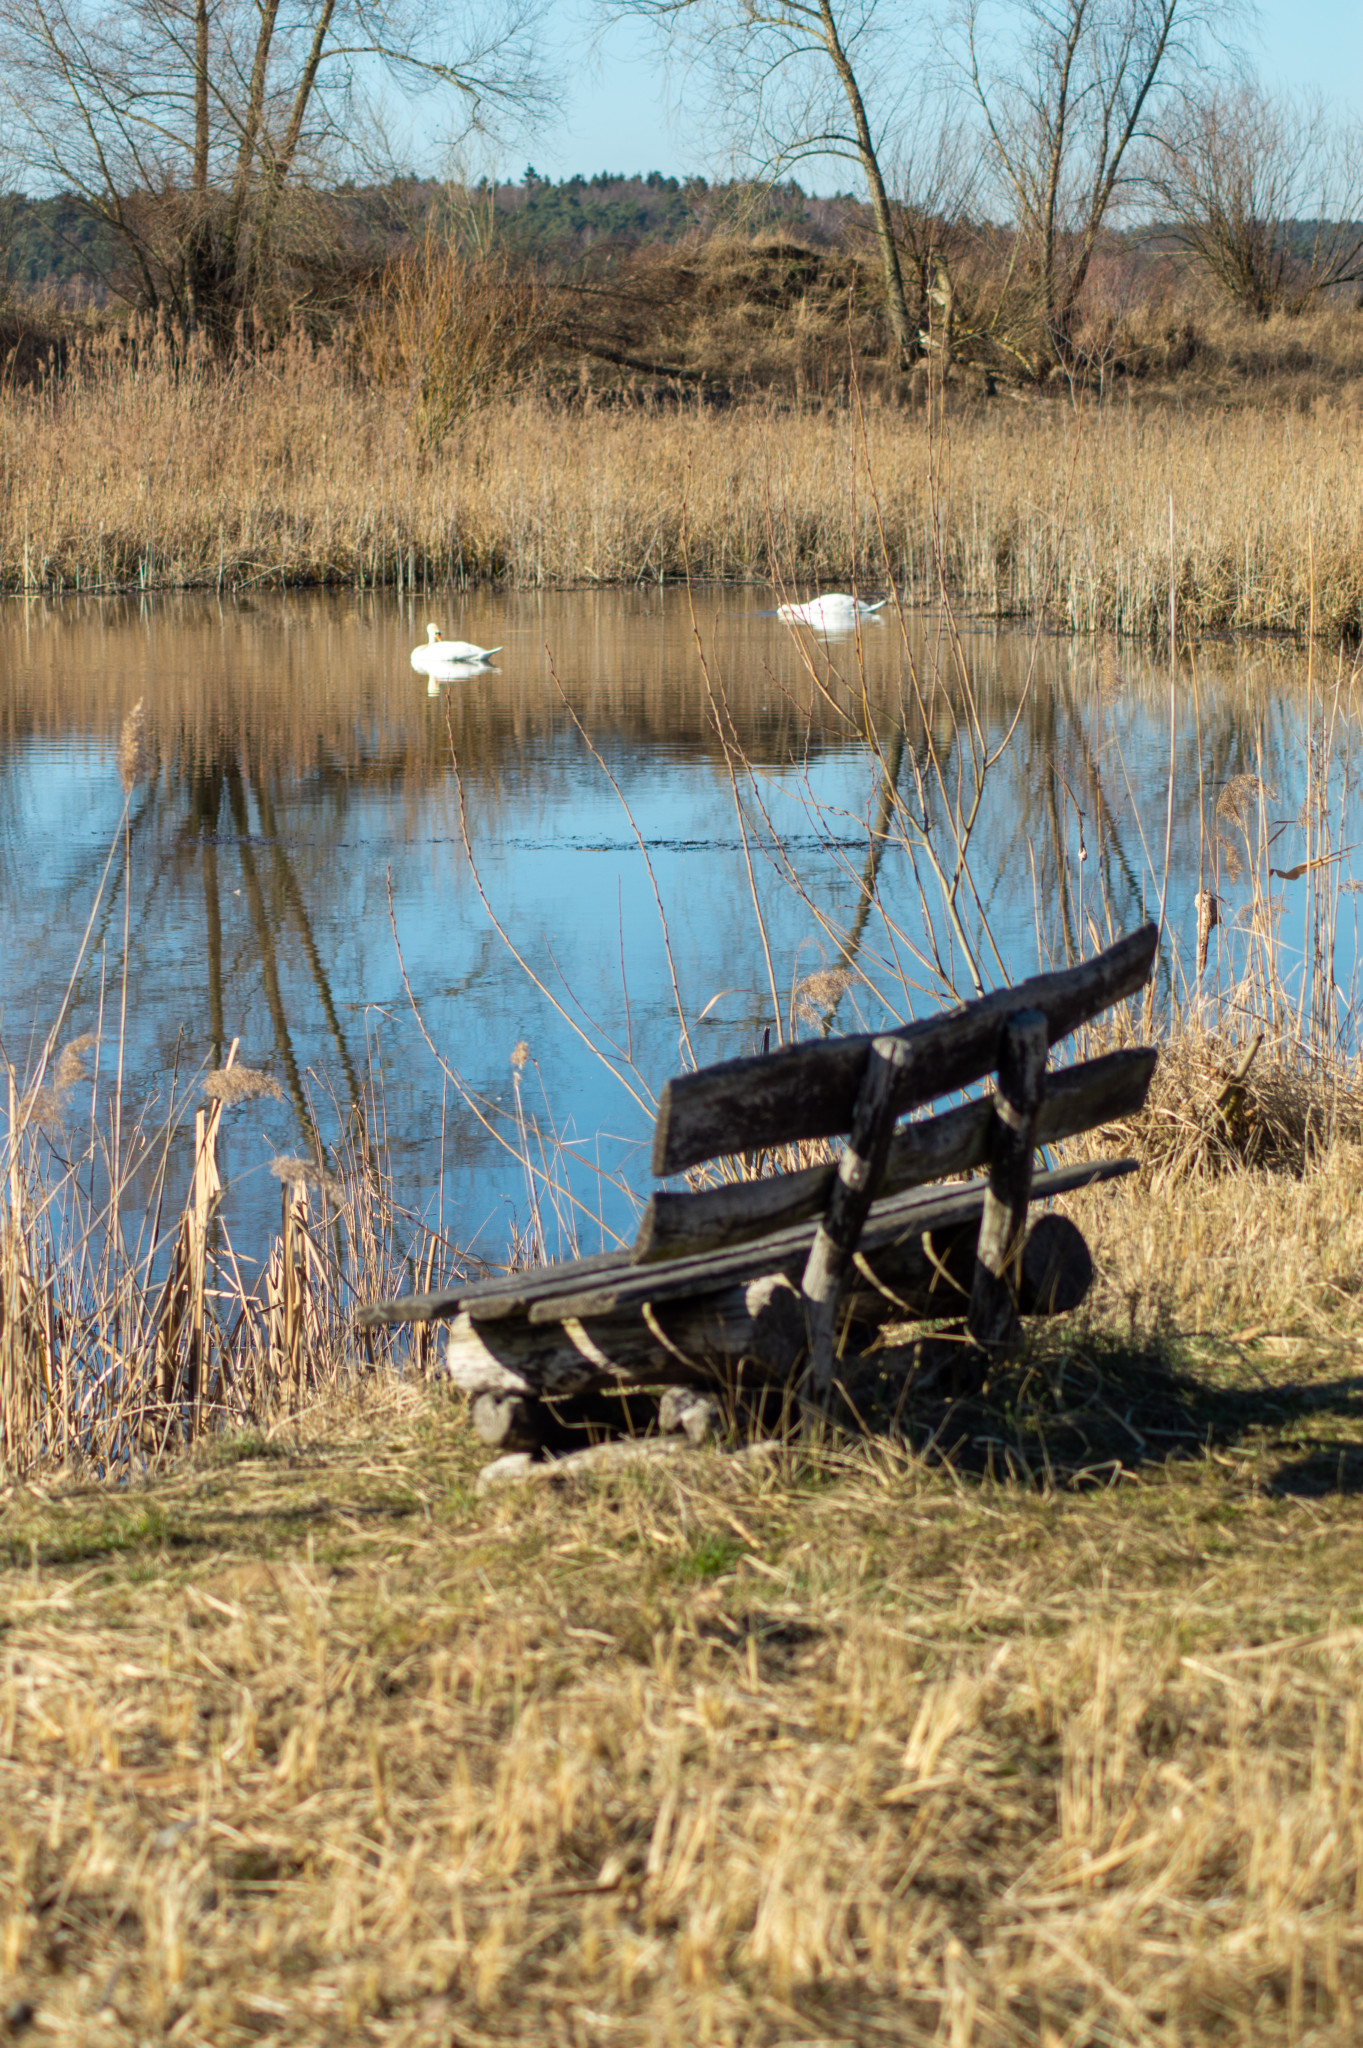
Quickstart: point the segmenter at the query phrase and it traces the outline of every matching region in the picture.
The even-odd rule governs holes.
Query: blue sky
[[[564,67],[569,80],[564,117],[503,158],[501,175],[518,177],[528,157],[542,175],[556,178],[605,170],[659,170],[675,176],[714,168],[710,138],[670,116],[649,40],[637,27],[620,24],[606,34],[593,61],[582,55],[589,41],[576,0],[558,0],[557,24],[562,50],[580,53]],[[1258,35],[1252,43],[1264,83],[1321,89],[1363,115],[1363,0],[1261,0]],[[847,185],[847,173],[834,165],[826,178],[803,177],[809,187],[826,190]]]

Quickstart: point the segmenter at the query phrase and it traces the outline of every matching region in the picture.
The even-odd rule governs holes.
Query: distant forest
[[[770,188],[736,181],[710,184],[704,178],[606,172],[551,182],[528,166],[519,183],[481,183],[454,195],[437,181],[398,178],[382,186],[345,186],[307,196],[341,233],[355,263],[380,262],[423,236],[438,209],[475,230],[492,226],[509,251],[556,262],[649,244],[674,244],[696,233],[792,231],[817,244],[829,244],[867,209],[852,197],[810,197],[793,180]],[[22,294],[54,292],[69,303],[107,298],[109,279],[120,273],[123,254],[116,237],[88,204],[72,192],[37,199],[15,193],[0,197],[0,283]]]

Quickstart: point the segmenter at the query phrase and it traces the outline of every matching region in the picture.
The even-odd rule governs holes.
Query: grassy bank
[[[1363,1564],[1363,1421],[1354,1362],[1363,1335],[1360,1104],[1348,1069],[1308,1087],[1297,1063],[1263,1054],[1227,1117],[1223,1045],[1187,1036],[1167,1059],[1133,1142],[1148,1164],[1140,1180],[1070,1198],[1098,1262],[1091,1302],[1044,1328],[975,1403],[911,1396],[902,1438],[732,1461],[707,1450],[656,1468],[482,1495],[461,1402],[336,1350],[331,1371],[297,1387],[121,1487],[46,1466],[0,1492],[0,1851],[0,1985],[8,2027],[74,2041],[368,2041],[420,2048],[514,2043],[817,2044],[1344,2044],[1354,2040],[1363,1988],[1363,1617],[1351,1588]]]
[[[872,1451],[739,1468],[702,1453],[683,1471],[476,1499],[464,1428],[435,1396],[376,1389],[283,1435],[242,1438],[132,1494],[7,1491],[0,1572],[0,1771],[12,1791],[0,1819],[4,2002],[62,2040],[244,2042],[771,2044],[1345,2043],[1356,2039],[1360,1965],[1363,1629],[1350,1588],[1363,1565],[1356,1396],[1337,1361],[1260,1342],[1250,1355],[1204,1346],[1193,1387],[1135,1346],[1099,1351],[1116,1424],[1098,1415],[1091,1350],[1035,1361],[1019,1409],[1072,1411],[1108,1438],[1091,1485],[1036,1489],[971,1472],[990,1453],[1001,1470],[1006,1418],[979,1419],[952,1468]]]
[[[1005,395],[952,410],[946,426],[930,412],[869,405],[863,427],[848,410],[754,404],[730,408],[576,405],[529,391],[478,410],[433,454],[409,434],[401,392],[358,385],[338,360],[300,344],[225,371],[175,363],[153,345],[134,357],[101,343],[44,388],[0,395],[0,583],[14,591],[333,583],[427,587],[462,578],[526,587],[644,581],[680,575],[762,582],[858,578],[881,588],[890,569],[910,600],[937,597],[942,574],[965,607],[999,617],[1041,613],[1074,630],[1157,631],[1167,614],[1172,493],[1179,611],[1186,629],[1306,629],[1314,559],[1317,629],[1332,636],[1357,629],[1363,597],[1363,491],[1353,447],[1363,384],[1345,381],[1300,410],[1272,405],[1182,412],[1117,403],[1076,409],[1064,396]]]

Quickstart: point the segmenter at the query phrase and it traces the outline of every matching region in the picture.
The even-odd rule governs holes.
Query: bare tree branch
[[[1147,174],[1155,202],[1177,241],[1240,308],[1261,319],[1278,310],[1297,314],[1322,293],[1363,281],[1363,124],[1332,119],[1321,96],[1273,96],[1256,87],[1216,91],[1183,107],[1148,151]]]
[[[418,100],[423,132],[447,138],[494,121],[518,121],[552,103],[537,50],[542,0],[454,0],[432,8],[411,0],[196,0],[0,0],[0,117],[12,120],[27,173],[37,184],[73,190],[112,231],[122,251],[122,272],[109,280],[125,298],[225,337],[243,313],[256,315],[273,263],[286,197],[362,168],[360,135],[382,127],[384,90],[401,92],[409,121]]]
[[[980,114],[990,146],[994,172],[1021,241],[1039,345],[1038,372],[1049,361],[1071,362],[1078,304],[1104,224],[1136,184],[1135,145],[1153,135],[1232,17],[1233,0],[1014,0],[1005,13],[1001,0],[962,0],[947,37],[948,51]]]
[[[881,164],[886,127],[897,109],[878,91],[879,120],[871,112],[865,82],[891,70],[896,35],[881,0],[606,0],[610,16],[630,15],[653,22],[668,49],[700,84],[716,125],[727,129],[737,155],[773,181],[810,156],[834,156],[856,163],[863,177],[872,214],[882,273],[886,316],[896,355],[905,362],[917,351],[918,324],[910,310],[904,285],[895,212]]]

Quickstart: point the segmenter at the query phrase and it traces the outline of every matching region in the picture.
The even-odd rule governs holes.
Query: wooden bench
[[[1051,1214],[1027,1229],[1028,1204],[1131,1171],[1135,1160],[1101,1160],[1037,1173],[1034,1150],[1132,1114],[1143,1105],[1157,1058],[1153,1048],[1130,1048],[1047,1074],[1048,1048],[1147,984],[1154,965],[1158,929],[1149,923],[1081,966],[1043,975],[894,1031],[807,1042],[689,1072],[665,1084],[654,1129],[653,1172],[662,1179],[681,1177],[718,1159],[737,1163],[715,1184],[653,1193],[632,1247],[361,1310],[361,1326],[451,1319],[446,1358],[450,1377],[472,1397],[480,1436],[501,1448],[553,1444],[568,1405],[590,1424],[593,1402],[663,1387],[733,1388],[735,1379],[793,1387],[804,1404],[828,1404],[847,1332],[895,1321],[958,1317],[967,1380],[1015,1344],[1021,1315],[1074,1307],[1091,1279],[1091,1262],[1076,1226]],[[758,1175],[755,1164],[840,1136],[841,1154],[801,1168]],[[900,1118],[994,1074],[994,1093],[915,1121]],[[983,1177],[932,1185],[982,1167]]]

